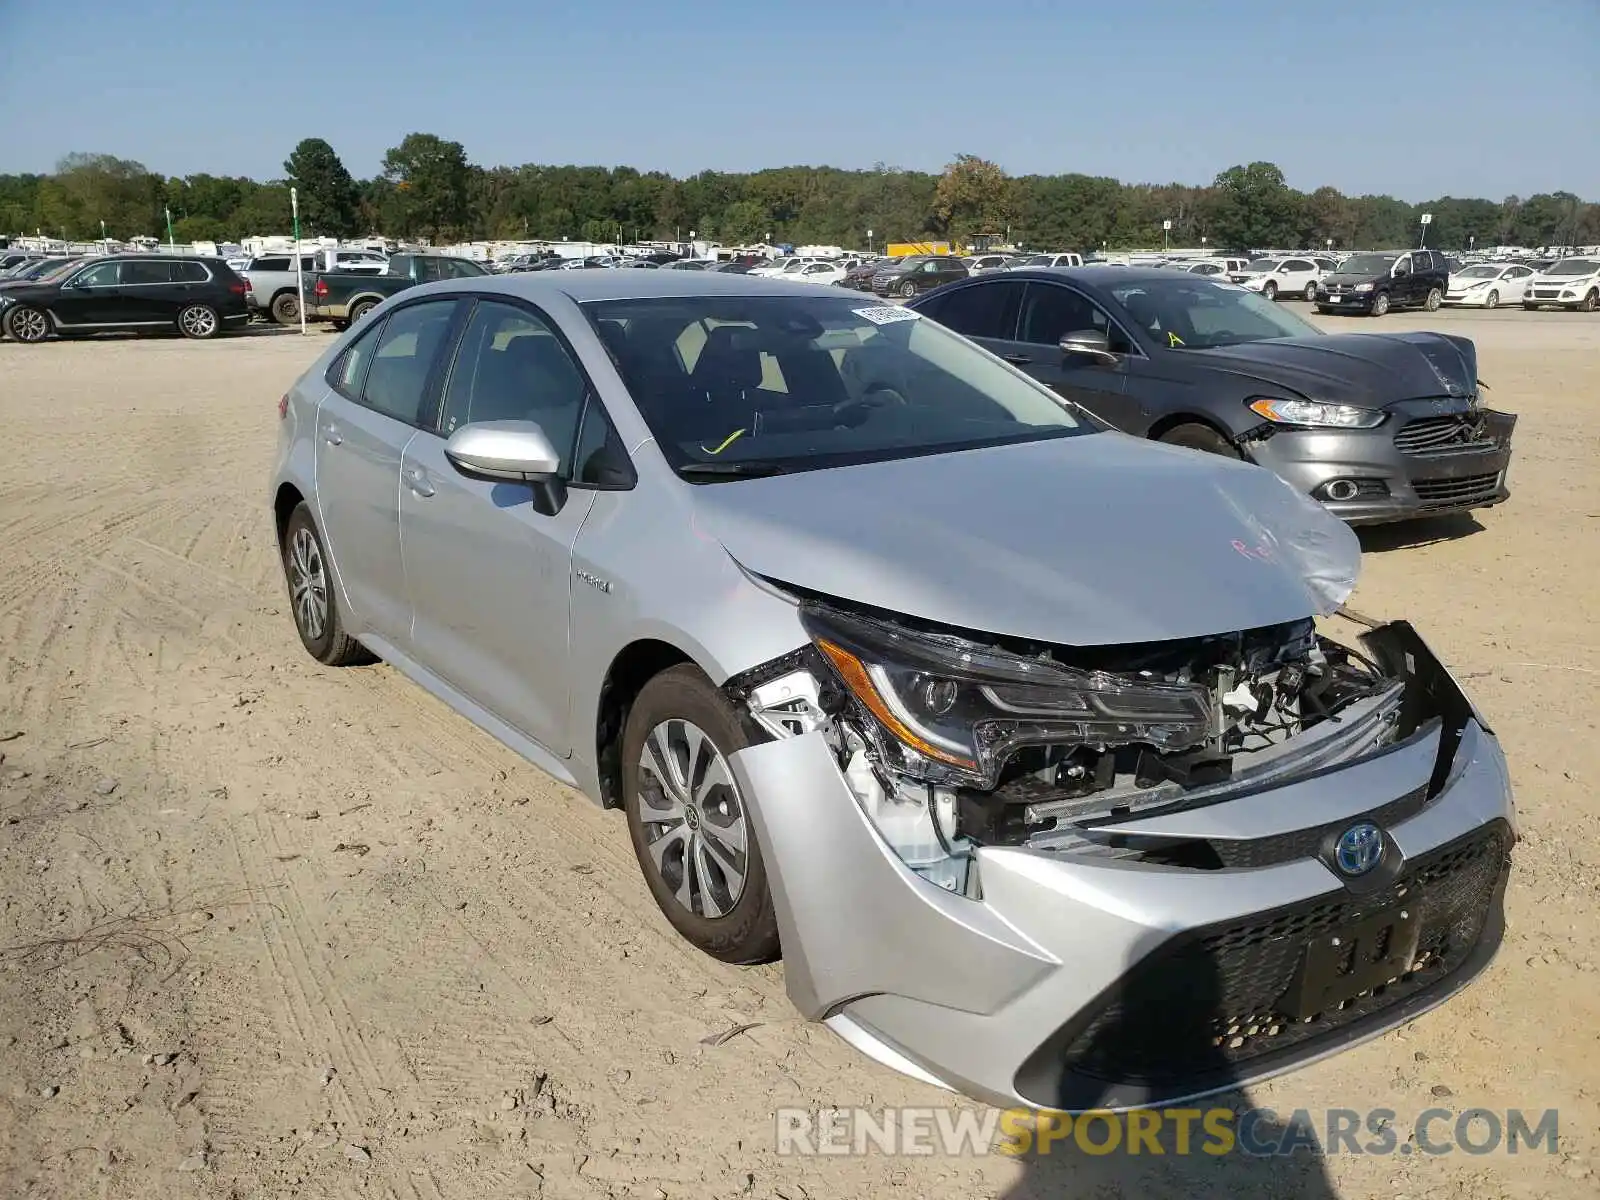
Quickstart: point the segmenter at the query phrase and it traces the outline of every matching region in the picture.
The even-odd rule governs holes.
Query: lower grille
[[[1541,289],[1534,290],[1530,293],[1534,298],[1543,299],[1554,299],[1558,297],[1559,293],[1559,289]]]
[[[1499,492],[1500,476],[1498,472],[1485,474],[1464,476],[1448,479],[1418,480],[1411,482],[1415,492],[1426,507],[1448,507],[1490,500]]]
[[[1177,1086],[1221,1077],[1259,1057],[1335,1036],[1354,1023],[1405,1001],[1444,979],[1466,961],[1483,936],[1508,867],[1512,837],[1506,823],[1497,821],[1412,861],[1396,882],[1369,896],[1357,897],[1341,892],[1193,934],[1159,950],[1129,973],[1106,1005],[1063,1046],[1058,1037],[1046,1042],[1019,1072],[1018,1087],[1034,1102],[1051,1103],[1047,1081],[1073,1077],[1144,1085],[1176,1095]],[[1297,1021],[1286,1011],[1308,944],[1389,909],[1400,901],[1420,913],[1419,939],[1411,970],[1332,1009]]]
[[[1493,448],[1494,442],[1486,436],[1486,422],[1481,415],[1456,414],[1421,418],[1409,422],[1394,434],[1394,445],[1403,453],[1416,456],[1453,453],[1467,448]]]

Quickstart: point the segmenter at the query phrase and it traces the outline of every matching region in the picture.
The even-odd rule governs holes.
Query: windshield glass
[[[1466,279],[1491,279],[1498,278],[1503,268],[1489,265],[1476,265],[1465,268],[1458,273],[1458,277]]]
[[[1051,255],[1045,254],[1043,255],[1035,255],[1025,260],[1022,265],[1032,267],[1048,267],[1052,265],[1055,257]]]
[[[55,280],[64,276],[81,265],[84,260],[80,259],[66,259],[64,260],[55,260],[46,266],[35,275],[35,279],[42,282]]]
[[[583,305],[668,462],[688,479],[731,478],[744,474],[798,471],[1094,432],[1099,427],[1071,413],[1055,394],[943,328],[907,309],[874,305],[843,297],[754,297],[742,295],[613,300]]]
[[[1357,254],[1347,259],[1339,266],[1339,273],[1364,276],[1388,273],[1398,260],[1399,255]]]
[[[1245,272],[1255,274],[1272,272],[1278,268],[1281,260],[1271,259],[1254,260],[1245,268]]]
[[[1320,336],[1322,331],[1275,302],[1236,285],[1192,277],[1165,279],[1157,278],[1111,287],[1110,292],[1136,322],[1148,331],[1160,344],[1175,349],[1204,349],[1282,337]]]
[[[1593,260],[1577,258],[1560,260],[1546,270],[1546,274],[1556,276],[1579,276],[1589,274],[1597,270],[1600,265]]]

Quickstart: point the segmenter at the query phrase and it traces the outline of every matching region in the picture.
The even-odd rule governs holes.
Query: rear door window
[[[191,283],[207,282],[211,277],[206,266],[199,262],[175,262],[171,264],[173,282]]]
[[[366,373],[361,402],[372,409],[412,425],[420,424],[421,406],[426,395],[428,382],[457,306],[457,300],[449,299],[410,305],[393,313],[385,323]]]
[[[1011,340],[1015,334],[1018,314],[1025,286],[1022,282],[998,280],[992,283],[980,283],[960,288],[936,300],[932,311],[925,310],[934,320],[967,337]]]
[[[264,257],[253,259],[248,269],[264,271],[286,271],[290,269],[290,257]]]
[[[154,261],[128,261],[123,263],[119,282],[125,286],[137,286],[172,283],[172,265],[169,261],[158,260]]]

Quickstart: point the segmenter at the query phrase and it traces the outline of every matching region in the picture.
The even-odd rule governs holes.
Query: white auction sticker
[[[920,319],[920,312],[896,306],[879,306],[852,310],[857,315],[875,324],[882,325],[902,321]]]

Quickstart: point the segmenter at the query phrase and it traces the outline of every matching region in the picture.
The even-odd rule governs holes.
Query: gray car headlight
[[[894,769],[932,782],[965,782],[992,789],[1005,762],[1018,746],[1056,743],[1100,745],[1143,743],[1165,750],[1181,750],[1204,743],[1211,725],[1211,695],[1204,686],[1066,667],[1045,657],[1027,657],[953,635],[922,632],[808,603],[800,610],[804,627],[857,707],[871,718],[867,732]]]
[[[1370,293],[1373,289],[1372,283],[1362,283],[1354,286],[1351,291],[1358,293]]]
[[[1372,428],[1381,424],[1387,416],[1382,411],[1347,405],[1328,404],[1310,401],[1267,397],[1258,397],[1249,401],[1249,408],[1258,415],[1278,424],[1327,428],[1358,429]]]

